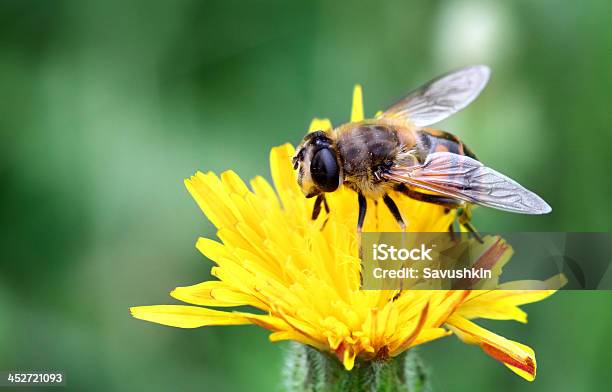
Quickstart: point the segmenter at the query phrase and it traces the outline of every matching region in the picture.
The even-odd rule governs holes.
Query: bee
[[[459,209],[458,222],[479,237],[470,222],[470,207],[475,204],[512,212],[528,214],[547,214],[552,209],[544,200],[515,181],[480,162],[472,151],[457,137],[445,131],[429,128],[466,107],[477,97],[489,80],[490,68],[482,64],[456,70],[434,79],[413,91],[373,119],[343,124],[333,130],[312,132],[305,136],[296,150],[293,165],[298,172],[297,180],[306,198],[316,197],[312,213],[312,220],[317,218],[323,205],[329,214],[329,208],[325,198],[325,193],[334,192],[343,184],[358,194],[358,210],[357,232],[361,232],[366,213],[367,198],[383,201],[401,228],[405,230],[406,225],[396,204],[389,195],[390,191],[395,191],[414,199],[443,206],[449,209]]]

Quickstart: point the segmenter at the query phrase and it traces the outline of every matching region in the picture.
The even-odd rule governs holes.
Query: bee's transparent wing
[[[469,105],[479,94],[487,83],[490,75],[490,68],[484,65],[476,65],[467,67],[451,72],[431,81],[417,89],[382,113],[381,117],[400,119],[407,121],[418,127],[425,127],[441,121]]]
[[[388,180],[431,191],[468,202],[507,211],[529,214],[545,214],[551,212],[551,207],[542,199],[513,180],[476,160],[466,156],[445,152],[437,152],[429,155],[423,164],[409,167],[399,166],[392,167],[389,172],[383,175]]]

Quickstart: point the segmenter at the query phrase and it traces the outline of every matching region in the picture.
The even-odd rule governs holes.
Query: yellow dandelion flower
[[[270,330],[270,341],[293,340],[336,355],[347,370],[351,370],[357,358],[367,360],[394,357],[410,348],[454,333],[464,342],[479,345],[485,353],[500,361],[528,381],[536,376],[536,359],[531,348],[495,334],[470,321],[479,318],[526,321],[526,314],[517,306],[543,299],[555,292],[549,282],[542,282],[542,290],[512,290],[511,284],[504,290],[405,291],[400,292],[360,290],[360,263],[356,230],[357,210],[357,195],[346,188],[326,195],[332,213],[322,214],[313,222],[310,217],[314,200],[305,198],[297,184],[291,160],[295,152],[290,144],[271,149],[270,164],[274,188],[261,176],[250,181],[250,188],[231,170],[218,176],[213,173],[198,173],[185,181],[186,187],[204,213],[217,229],[218,240],[200,238],[195,247],[215,263],[211,273],[218,279],[186,287],[178,287],[170,293],[172,297],[191,305],[162,305],[133,307],[130,312],[136,318],[180,328],[192,328],[215,325],[255,324]],[[442,207],[417,201],[400,195],[391,195],[402,212],[409,232],[444,232],[456,217]],[[399,231],[398,225],[388,209],[370,200],[363,231]],[[510,257],[512,249],[502,241],[487,237],[485,243],[500,268]],[[361,88],[356,86],[351,121],[363,120]],[[258,309],[259,313],[214,310],[208,307],[236,307],[245,305]],[[309,130],[330,129],[332,125],[328,119],[314,119]]]

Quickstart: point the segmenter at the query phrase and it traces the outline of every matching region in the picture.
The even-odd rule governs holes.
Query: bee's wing
[[[392,167],[389,172],[383,175],[386,179],[434,192],[469,202],[507,211],[529,214],[545,214],[551,211],[551,207],[542,199],[513,180],[476,160],[466,156],[445,152],[437,152],[429,155],[423,164],[409,167],[399,166]]]
[[[490,75],[490,68],[484,65],[476,65],[467,67],[451,72],[429,82],[415,90],[382,113],[381,117],[400,119],[407,121],[418,127],[425,127],[441,121],[469,105],[479,94],[487,83]]]

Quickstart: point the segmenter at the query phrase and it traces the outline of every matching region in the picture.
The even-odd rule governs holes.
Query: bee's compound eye
[[[333,192],[339,187],[339,179],[340,173],[335,153],[330,148],[323,148],[316,152],[311,161],[310,170],[312,179],[317,186],[324,192]]]

